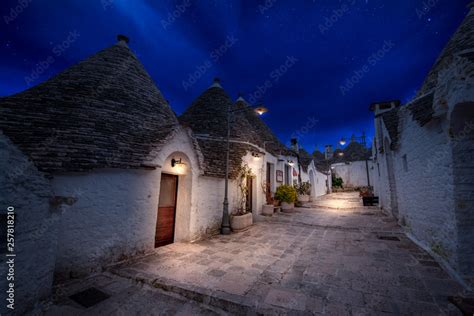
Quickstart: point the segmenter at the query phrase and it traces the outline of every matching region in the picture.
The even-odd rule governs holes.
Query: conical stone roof
[[[234,110],[239,108],[243,105],[237,101],[235,105],[216,79],[212,86],[202,93],[179,118],[180,123],[185,126],[191,128],[197,140],[204,158],[204,174],[208,176],[219,177],[225,177],[225,157],[226,147],[228,110]],[[230,162],[229,169],[231,178],[235,177],[242,162],[242,158],[248,151],[253,152],[258,152],[258,147],[262,147],[262,142],[258,135],[247,120],[245,110],[231,114],[230,135]]]
[[[301,165],[304,172],[307,172],[309,165],[310,165],[313,158],[305,149],[301,148],[299,150],[299,161]]]
[[[470,4],[470,11],[460,26],[451,38],[443,50],[430,71],[417,95],[418,97],[428,93],[436,86],[438,78],[438,72],[454,61],[454,58],[460,53],[471,50],[470,55],[472,59],[472,51],[474,48],[474,2]]]
[[[129,48],[122,37],[120,42],[103,50],[57,75],[43,83],[17,94],[0,99],[0,128],[24,153],[28,155],[39,169],[46,172],[84,171],[96,168],[142,168],[151,150],[164,143],[178,125],[176,117],[151,78],[137,58]]]
[[[245,112],[246,118],[250,124],[254,134],[258,135],[260,146],[269,152],[276,156],[281,155],[295,155],[287,147],[282,144],[278,138],[263,120],[257,115],[253,109],[249,108]],[[236,107],[243,108],[250,106],[242,97],[238,97],[240,98],[236,102]]]

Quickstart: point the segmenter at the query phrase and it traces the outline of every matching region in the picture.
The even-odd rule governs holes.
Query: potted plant
[[[297,192],[298,195],[297,198],[299,202],[309,202],[311,191],[311,185],[309,181],[307,181],[296,185],[295,188]]]
[[[247,177],[253,177],[250,167],[246,164],[239,168],[237,179],[239,186],[240,192],[239,203],[235,211],[231,214],[230,221],[231,227],[234,232],[242,231],[250,227],[253,223],[253,218],[252,213],[246,210],[246,199],[248,188],[246,182]]]
[[[275,193],[275,199],[276,199],[281,202],[281,205],[282,211],[288,211],[294,209],[294,202],[296,201],[297,195],[295,188],[289,185],[282,185],[277,188],[277,189]]]
[[[265,203],[262,207],[262,215],[268,216],[272,216],[274,211],[274,207],[273,200],[270,189],[270,183],[264,182],[262,184],[262,188],[264,192],[266,199],[266,205]]]
[[[343,190],[343,184],[344,182],[342,178],[337,176],[335,173],[332,173],[332,183],[333,191],[338,192]]]
[[[371,187],[361,187],[360,190],[359,194],[363,201],[363,205],[366,206],[372,206],[378,204],[378,197],[375,197],[373,192],[373,188]]]

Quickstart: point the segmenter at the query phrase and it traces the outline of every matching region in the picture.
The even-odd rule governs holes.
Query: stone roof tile
[[[457,54],[463,51],[474,48],[474,8],[471,6],[470,12],[453,35],[443,50],[428,74],[422,86],[417,94],[418,97],[426,94],[433,90],[437,84],[438,78],[438,73],[447,66],[454,61]]]
[[[53,173],[57,172],[82,171],[98,168],[142,168],[150,151],[164,142],[178,125],[175,115],[140,62],[123,41],[103,50],[46,81],[23,92],[0,99],[0,128],[35,164],[41,171]]]

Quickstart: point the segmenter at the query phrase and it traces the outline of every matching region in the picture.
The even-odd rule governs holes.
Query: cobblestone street
[[[264,218],[246,231],[228,236],[216,236],[211,239],[189,244],[177,243],[156,249],[154,253],[131,262],[112,267],[100,278],[105,278],[122,290],[120,299],[114,298],[112,287],[101,286],[98,278],[81,286],[86,287],[92,284],[112,297],[87,310],[82,310],[66,300],[61,301],[62,306],[55,306],[55,311],[74,308],[78,313],[91,314],[111,314],[129,303],[126,314],[172,314],[181,312],[210,314],[219,313],[241,314],[252,312],[269,314],[381,315],[385,314],[450,315],[460,314],[457,308],[448,301],[448,296],[462,295],[464,289],[455,281],[449,277],[429,255],[406,237],[394,220],[375,208],[360,206],[356,193],[337,193],[313,202],[312,208],[297,208],[293,213],[280,213]],[[123,294],[124,288],[133,292],[129,295]],[[184,298],[193,303],[183,304]],[[140,304],[131,304],[136,299]]]

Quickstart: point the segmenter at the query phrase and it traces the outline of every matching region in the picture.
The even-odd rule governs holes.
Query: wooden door
[[[246,194],[246,209],[248,212],[252,212],[253,188],[253,178],[251,177],[247,177],[246,180],[247,191]]]
[[[178,176],[163,173],[161,177],[160,191],[159,200],[157,222],[156,226],[155,247],[163,246],[174,242],[174,238],[175,222]]]
[[[266,182],[265,193],[266,203],[271,203],[272,198],[271,194],[272,184],[272,179],[271,175],[272,167],[270,163],[267,163],[266,166]]]

